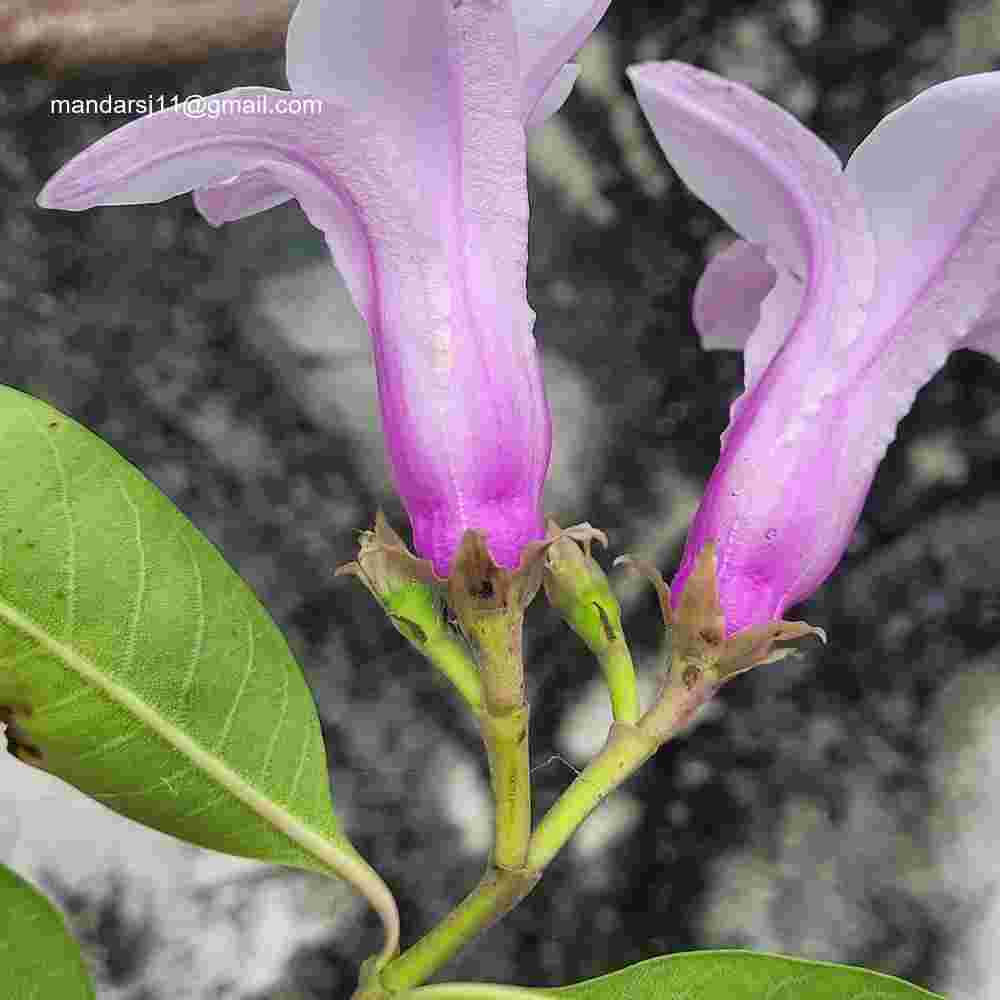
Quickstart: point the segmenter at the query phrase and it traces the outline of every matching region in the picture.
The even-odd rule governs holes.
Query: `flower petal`
[[[438,281],[432,305],[437,321],[429,328],[424,349],[431,359],[426,393],[405,398],[383,393],[383,414],[398,481],[414,526],[414,545],[443,575],[466,529],[484,531],[493,557],[501,566],[516,567],[524,542],[544,537],[539,502],[549,458],[551,431],[526,292],[528,206],[526,180],[526,143],[518,84],[514,20],[506,3],[465,0],[449,14],[455,77],[462,85],[453,102],[463,112],[452,143],[460,152],[461,164],[449,164],[456,186],[450,201],[435,207],[448,265]],[[421,427],[433,428],[433,463],[426,460],[428,448],[408,447],[395,428],[405,428],[413,412],[421,414]],[[414,197],[428,202],[427,191],[416,191]],[[409,370],[401,353],[402,373]]]
[[[867,324],[868,331],[885,331],[908,309],[959,244],[979,214],[987,192],[1000,175],[1000,73],[993,72],[957,78],[930,88],[883,119],[852,155],[844,172],[864,197],[879,255],[878,281]],[[982,268],[982,278],[992,273]]]
[[[525,120],[535,123],[557,110],[571,91],[573,81],[564,75],[555,94],[565,92],[557,103],[553,99],[552,86],[560,72],[582,46],[610,5],[610,0],[513,0],[513,6],[521,71],[522,107]],[[547,112],[537,107],[544,96],[551,110]]]
[[[394,116],[430,113],[446,107],[449,65],[446,57],[450,11],[463,4],[448,0],[301,0],[292,18],[288,33],[287,74],[292,90],[320,94],[354,108],[376,106]],[[534,126],[559,109],[572,88],[578,71],[562,71],[610,6],[610,0],[492,0],[463,0],[465,5],[489,3],[512,12],[516,23],[522,121]]]
[[[284,187],[275,181],[267,170],[249,170],[219,183],[194,190],[194,199],[197,209],[208,222],[214,226],[241,219],[271,209],[291,199],[293,195]]]
[[[997,312],[990,308],[1000,289],[1000,248],[996,236],[1000,223],[1000,184],[993,184],[980,206],[978,216],[962,235],[960,242],[909,308],[891,324],[887,335],[873,329],[859,347],[867,349],[869,336],[878,345],[878,353],[860,368],[854,353],[844,361],[845,379],[838,393],[815,412],[800,414],[791,422],[800,425],[793,448],[782,461],[780,448],[772,449],[770,461],[783,496],[780,502],[760,495],[744,499],[744,555],[732,565],[729,589],[736,613],[754,619],[770,606],[774,617],[815,590],[837,566],[850,539],[879,463],[896,435],[897,425],[910,409],[918,392],[944,364],[951,348],[968,347],[997,355]],[[748,439],[742,449],[743,460],[766,461],[769,457],[762,439],[781,430],[765,420],[754,443]],[[985,307],[984,318],[968,332],[969,319]],[[739,489],[739,476],[724,476],[727,487]],[[745,588],[745,581],[755,581],[760,586]]]
[[[789,113],[744,86],[686,64],[669,62],[640,64],[627,69],[642,108],[673,168],[694,194],[709,205],[742,237],[774,251],[783,265],[803,276],[828,227],[825,210],[840,196],[841,167],[836,155]]]
[[[286,73],[293,92],[320,94],[329,100],[359,110],[376,108],[393,119],[437,117],[448,114],[448,13],[453,0],[300,0],[290,20],[286,51]]]
[[[692,525],[682,563],[671,591],[677,599],[703,545],[712,538],[718,543],[720,595],[728,634],[778,617],[785,606],[802,595],[830,548],[840,553],[865,490],[870,474],[851,478],[849,466],[829,462],[829,451],[836,451],[838,428],[829,419],[843,416],[841,357],[857,340],[874,280],[874,249],[859,195],[843,178],[834,154],[790,115],[744,87],[680,64],[651,64],[628,71],[658,139],[684,181],[746,239],[765,246],[779,279],[761,306],[761,321],[745,349],[747,391],[734,405],[720,458]],[[846,495],[826,487],[845,475],[854,489]]]
[[[263,110],[246,111],[242,103],[217,117],[194,119],[175,109],[140,119],[109,135],[64,167],[47,185],[39,200],[46,207],[75,209],[162,200],[193,188],[208,187],[202,203],[215,221],[261,207],[288,189],[324,232],[372,334],[387,445],[400,492],[412,520],[417,548],[444,573],[466,528],[483,530],[497,562],[515,567],[524,544],[545,534],[538,504],[550,452],[549,420],[526,295],[527,209],[525,141],[514,60],[513,17],[489,5],[467,3],[455,9],[456,58],[464,119],[450,132],[427,128],[425,120],[392,121],[387,130],[379,116],[326,107],[319,116],[282,113],[286,92],[248,89],[214,97],[216,107],[226,109],[225,97],[264,101]]]
[[[768,262],[763,248],[743,240],[736,240],[710,259],[696,287],[692,304],[693,321],[705,350],[743,350],[749,337],[760,321],[762,303],[777,283],[777,272]]]
[[[527,118],[525,125],[526,129],[532,129],[542,124],[560,109],[568,98],[579,75],[581,69],[577,63],[568,63],[558,71],[548,88],[534,106]]]
[[[873,259],[864,211],[857,195],[844,181],[837,156],[789,113],[744,86],[679,62],[641,64],[628,69],[641,105],[665,154],[686,185],[713,209],[743,238],[766,248],[773,265],[790,271],[804,285],[803,311],[809,311],[808,335],[811,350],[825,350],[834,336],[847,343],[858,334],[872,283]],[[760,366],[747,367],[748,394],[763,373]],[[758,359],[766,366],[771,356]]]
[[[776,388],[769,399],[753,400],[753,420],[725,448],[691,533],[725,534],[726,567],[720,571],[720,589],[734,624],[754,624],[775,616],[818,586],[840,560],[878,465],[917,392],[944,363],[950,351],[961,345],[991,351],[996,343],[996,304],[1000,295],[1000,131],[1000,74],[956,80],[932,89],[888,117],[858,149],[847,168],[847,184],[863,196],[879,247],[878,279],[860,338],[836,338],[833,353],[812,356],[812,363],[827,374],[832,391],[806,395],[790,393],[795,377],[784,354],[766,375]]]
[[[366,162],[376,159],[376,143],[344,112],[325,108],[317,114],[283,111],[289,96],[284,90],[239,88],[205,98],[205,105],[216,111],[198,119],[175,107],[143,117],[107,135],[71,161],[49,180],[37,200],[42,207],[81,211],[99,205],[121,205],[157,202],[200,188],[209,189],[201,202],[208,209],[208,219],[214,223],[272,206],[294,195],[312,222],[324,233],[360,311],[368,313],[371,293],[367,241],[349,194],[340,179],[368,168]],[[227,195],[239,193],[240,208],[225,203]]]
[[[1000,308],[1000,123],[1000,73],[956,79],[928,90],[886,118],[851,157],[846,173],[865,198],[879,248],[879,278],[861,339],[837,360],[840,371],[838,397],[825,412],[810,414],[812,446],[796,459],[799,468],[817,478],[817,487],[833,498],[820,535],[805,548],[811,553],[777,599],[782,608],[815,588],[839,561],[878,465],[917,393],[943,365],[952,350],[964,346],[997,355]]]

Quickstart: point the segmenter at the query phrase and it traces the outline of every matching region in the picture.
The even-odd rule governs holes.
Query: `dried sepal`
[[[384,604],[390,595],[411,584],[418,583],[437,587],[443,582],[434,572],[432,562],[416,557],[411,553],[403,540],[389,524],[382,512],[377,511],[374,529],[362,532],[359,541],[359,551],[357,559],[336,568],[334,576],[355,575],[380,603]]]
[[[447,584],[448,602],[460,622],[466,609],[482,611],[506,609],[522,611],[532,602],[541,586],[549,552],[556,546],[576,542],[585,547],[588,557],[591,543],[596,540],[607,546],[606,535],[586,522],[563,529],[550,519],[546,538],[525,544],[521,551],[518,566],[512,570],[499,566],[491,555],[484,534],[470,530],[465,533],[454,558]],[[572,558],[570,550],[565,548],[561,552]]]
[[[626,570],[645,577],[654,587],[658,597],[664,624],[670,628],[673,624],[674,616],[671,601],[670,589],[659,570],[650,562],[627,555],[623,555],[616,558],[612,564],[616,567],[623,566]]]
[[[546,523],[547,561],[551,563],[561,558],[573,559],[581,548],[587,560],[592,559],[592,543],[596,541],[606,550],[609,543],[606,533],[585,522],[563,529],[551,518]],[[577,542],[578,546],[572,545],[571,542]]]
[[[780,643],[789,643],[808,636],[816,636],[823,644],[827,642],[825,630],[807,623],[778,620],[759,626],[751,627],[735,634],[726,641],[724,655],[720,660],[717,667],[721,681],[725,681],[754,667],[777,662],[797,653],[793,647],[773,648]]]
[[[467,609],[481,611],[498,611],[513,604],[519,604],[519,590],[513,583],[518,571],[511,571],[499,566],[490,554],[484,534],[470,530],[465,532],[453,559],[447,583],[448,602],[455,614],[461,622]]]
[[[606,534],[586,523],[563,530],[554,521],[548,520],[546,540],[548,545],[545,555],[543,583],[549,603],[563,614],[572,617],[581,603],[590,604],[608,597],[613,601],[605,574],[591,553],[592,542],[597,541],[606,548],[608,543]]]
[[[774,648],[779,644],[788,643],[813,634],[826,642],[824,631],[806,623],[778,620],[744,629],[727,638],[724,613],[719,598],[715,542],[709,541],[701,549],[686,583],[674,615],[673,650],[673,670],[685,679],[703,673],[718,685],[756,666],[779,661],[795,651],[787,648]]]
[[[694,567],[686,582],[674,612],[674,622],[679,629],[697,634],[704,643],[710,646],[719,646],[725,640],[725,618],[720,604],[717,580],[717,564],[716,547],[714,541],[709,541],[703,547],[696,558]]]

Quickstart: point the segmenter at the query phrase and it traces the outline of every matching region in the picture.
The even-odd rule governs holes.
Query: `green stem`
[[[527,877],[521,873],[492,869],[484,877],[475,890],[466,897],[445,919],[405,952],[386,966],[378,976],[379,985],[390,995],[419,985],[455,955],[467,942],[510,910],[528,893],[537,881],[537,877]]]
[[[480,721],[483,737],[487,750],[495,808],[494,864],[501,869],[520,870],[524,865],[531,828],[531,798],[528,730],[528,708],[525,698],[522,650],[523,611],[506,608],[484,610],[466,622],[466,630],[478,655],[480,676],[482,680],[483,706]]]
[[[449,916],[414,945],[385,966],[378,978],[378,987],[356,994],[355,1000],[381,1000],[395,993],[417,986],[449,960],[471,939],[514,907],[540,879],[544,869],[580,824],[608,794],[625,780],[655,752],[658,745],[637,727],[615,723],[605,748],[563,794],[546,815],[530,839],[526,866],[519,871],[493,868],[476,888]]]
[[[503,715],[492,715],[487,711],[480,717],[483,736],[487,749],[495,811],[495,837],[493,857],[495,865],[501,869],[516,871],[523,867],[531,830],[530,768],[528,734],[528,706],[524,704]]]
[[[647,760],[654,754],[659,745],[638,727],[623,723],[614,723],[604,748],[563,793],[539,823],[530,840],[527,864],[528,869],[540,874],[580,825],[609,794],[626,780]]]
[[[394,959],[356,993],[354,1000],[387,1000],[402,990],[412,990],[434,973],[476,935],[512,909],[537,883],[549,863],[596,807],[685,726],[716,689],[718,679],[695,663],[674,662],[670,677],[653,707],[635,725],[615,721],[604,748],[553,804],[528,840],[522,862],[515,866],[492,868],[477,887],[452,913],[414,945]],[[485,706],[481,718],[490,753],[494,790],[503,789],[505,782],[519,780],[525,758],[527,739],[519,742],[516,735],[527,722],[527,707],[522,716],[512,711],[490,713],[490,689],[484,684]],[[427,999],[467,996],[469,1000],[489,1000],[493,996],[518,1000],[520,995],[482,992],[461,994],[440,985],[418,991]],[[512,847],[519,842],[520,833],[505,842],[506,830],[514,830],[513,811],[502,806],[504,794],[497,794],[497,843]]]
[[[460,639],[448,629],[442,629],[438,634],[429,639],[422,645],[413,644],[453,686],[472,711],[478,715],[482,709],[482,685],[478,670],[469,653]]]
[[[631,655],[623,634],[619,633],[616,640],[607,644],[602,650],[595,651],[609,690],[611,700],[613,717],[616,722],[634,725],[639,721],[640,707],[634,667]]]
[[[489,712],[495,715],[501,715],[523,705],[525,699],[522,648],[523,612],[503,608],[481,611],[472,622],[466,623],[466,630],[478,655],[480,676],[482,680],[484,701]]]

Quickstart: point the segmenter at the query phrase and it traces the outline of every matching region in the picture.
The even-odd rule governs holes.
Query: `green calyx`
[[[609,646],[622,638],[620,607],[610,588],[606,575],[591,554],[591,542],[596,539],[606,546],[606,537],[595,529],[582,542],[562,533],[554,523],[549,523],[549,536],[558,535],[547,550],[544,579],[544,587],[549,602],[560,614],[569,627],[582,639],[595,655],[601,656]]]
[[[373,530],[361,533],[357,560],[338,568],[337,575],[355,575],[385,610],[395,628],[422,652],[446,627],[432,573],[428,564],[412,555],[403,541],[379,512]]]
[[[394,627],[417,648],[422,650],[437,638],[446,627],[439,600],[430,585],[418,582],[411,582],[383,595],[381,601]]]
[[[620,607],[605,579],[602,586],[597,585],[581,588],[572,595],[573,599],[559,604],[550,599],[568,625],[597,657],[603,655],[611,645],[621,640],[622,632]],[[602,572],[594,563],[597,572]]]
[[[337,568],[336,575],[355,575],[375,598],[397,631],[449,681],[474,713],[479,714],[482,704],[482,687],[477,667],[464,644],[447,623],[440,594],[440,584],[429,562],[416,558],[379,512],[373,530],[362,532],[357,560]]]
[[[586,525],[571,534],[562,532],[550,521],[548,536],[553,539],[547,551],[543,584],[550,604],[597,658],[609,689],[615,721],[635,724],[640,714],[634,670],[622,626],[620,605],[612,592],[606,575],[591,553],[591,544],[595,539],[606,546],[607,540],[603,533]]]

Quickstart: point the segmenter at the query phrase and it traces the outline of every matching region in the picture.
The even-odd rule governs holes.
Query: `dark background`
[[[0,315],[5,382],[44,398],[103,436],[157,483],[245,576],[286,633],[321,703],[338,807],[350,836],[397,893],[407,942],[438,919],[477,882],[485,858],[464,848],[459,826],[443,811],[439,791],[455,761],[481,763],[479,741],[452,697],[385,623],[359,585],[332,579],[380,505],[401,529],[406,523],[385,479],[365,348],[319,238],[293,205],[214,231],[183,196],[160,206],[43,213],[33,201],[44,180],[72,155],[127,119],[51,115],[50,98],[208,94],[242,84],[284,85],[281,53],[221,54],[204,64],[83,71],[53,77],[19,66],[0,71]],[[989,995],[962,949],[986,924],[996,861],[961,845],[991,841],[981,743],[1000,692],[993,652],[999,642],[1000,370],[986,358],[961,351],[920,395],[881,469],[845,562],[801,614],[830,633],[829,646],[737,680],[693,733],[662,751],[628,787],[632,831],[585,855],[565,851],[527,902],[448,967],[444,977],[557,986],[668,952],[702,947],[749,946],[867,965],[937,989],[962,981],[972,997]],[[887,110],[934,81],[994,67],[1000,48],[991,8],[875,2],[615,2],[585,59],[585,76],[563,113],[532,147],[530,299],[536,311],[558,431],[550,510],[565,523],[587,519],[610,533],[613,551],[649,556],[669,575],[742,375],[739,357],[703,353],[689,323],[689,296],[720,223],[673,180],[637,114],[622,71],[637,59],[677,57],[745,79],[799,114],[845,158]],[[562,734],[596,680],[595,666],[541,600],[530,612],[528,646],[537,807],[540,812],[571,779],[574,742]],[[119,911],[121,887],[96,900],[65,890],[109,996],[169,998],[173,992],[144,978],[136,940],[155,948],[155,925],[135,926]],[[360,960],[378,948],[377,922],[369,915],[329,940],[300,949],[281,982],[255,1000],[347,996]],[[654,672],[662,635],[652,591],[624,588],[627,628],[644,673]],[[590,745],[601,743],[604,721],[595,721]]]

